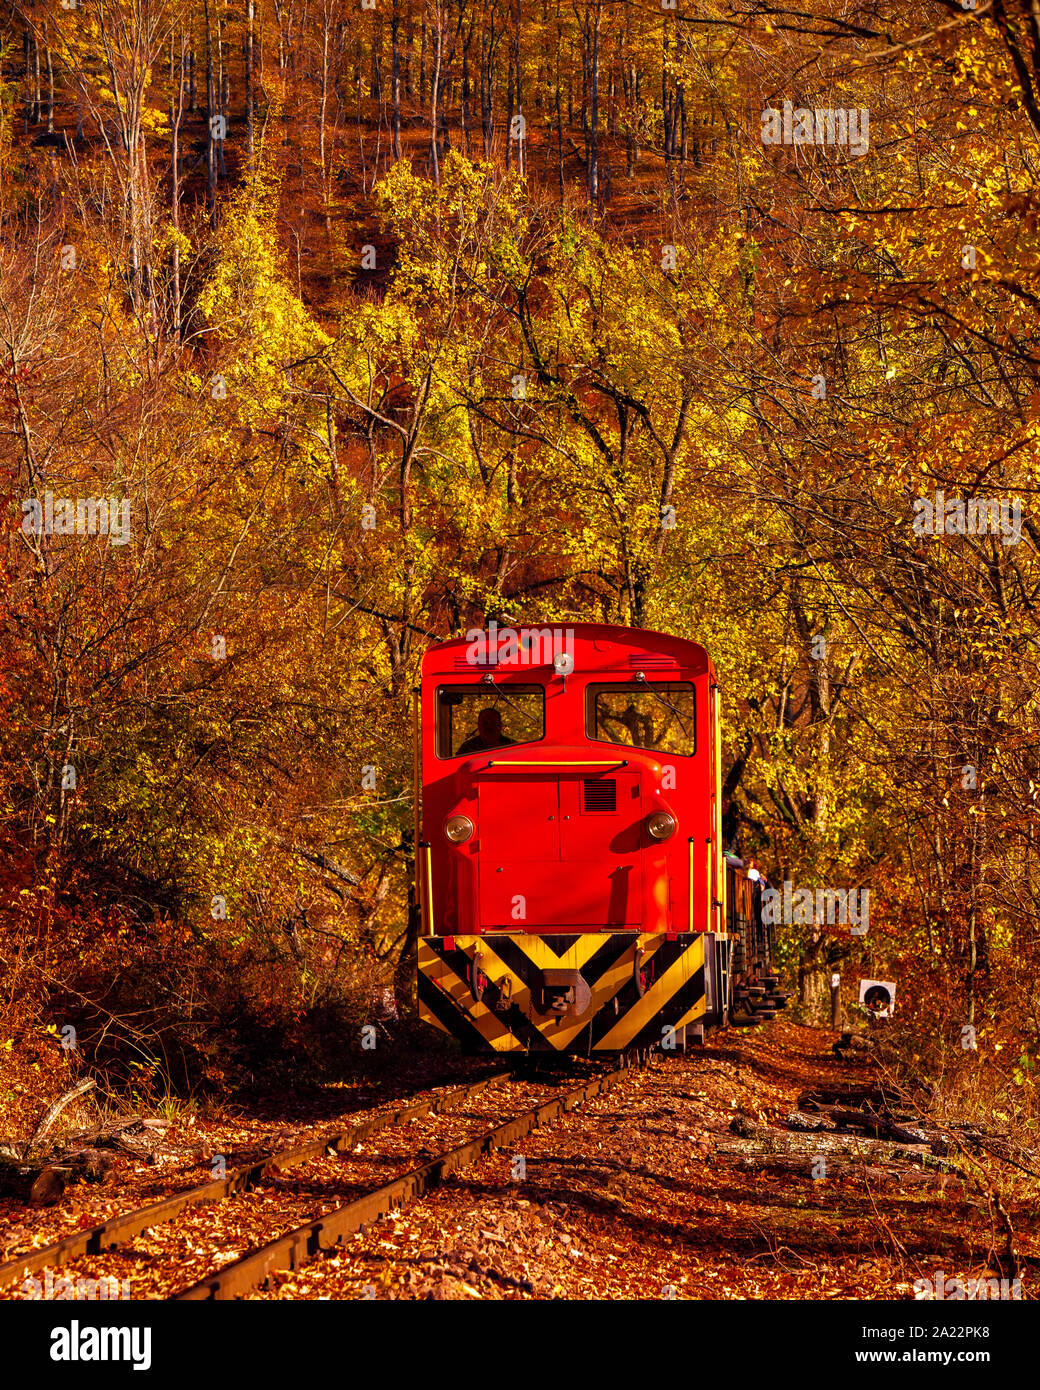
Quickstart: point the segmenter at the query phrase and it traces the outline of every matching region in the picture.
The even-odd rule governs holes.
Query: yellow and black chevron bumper
[[[689,933],[671,935],[630,932],[591,932],[565,935],[496,933],[477,936],[428,936],[420,939],[418,950],[418,998],[420,1018],[458,1037],[468,1049],[508,1052],[608,1052],[684,1041],[687,1026],[713,1021],[711,966],[715,957],[711,934]]]

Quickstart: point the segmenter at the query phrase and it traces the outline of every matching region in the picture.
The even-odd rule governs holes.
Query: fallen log
[[[818,1115],[808,1115],[798,1112],[793,1112],[786,1116],[784,1122],[788,1129],[798,1131],[814,1133],[823,1132],[832,1132],[836,1127],[831,1117],[822,1112]]]
[[[805,1108],[811,1116],[829,1117],[839,1122],[844,1122],[848,1117],[863,1116],[873,1120],[883,1117],[887,1119],[917,1125],[925,1125],[929,1123],[918,1111],[895,1107],[882,1101],[875,1103],[854,1104],[826,1103],[808,1104]]]
[[[118,1142],[118,1138],[123,1132],[138,1129],[146,1123],[141,1116],[135,1114],[95,1126],[88,1130],[79,1131],[69,1136],[69,1143],[96,1145],[111,1141]]]
[[[861,1129],[876,1136],[886,1138],[898,1143],[915,1144],[929,1143],[936,1136],[928,1134],[921,1126],[909,1126],[897,1123],[895,1119],[888,1115],[875,1115],[862,1110],[850,1110],[835,1106],[828,1108],[828,1112],[839,1127]]]
[[[180,1146],[167,1143],[162,1137],[168,1125],[163,1121],[141,1117],[137,1114],[73,1135],[69,1142],[85,1147],[118,1151],[152,1164],[158,1156],[186,1156],[193,1152],[193,1146]]]
[[[815,1108],[835,1103],[857,1106],[869,1103],[883,1105],[887,1102],[885,1095],[878,1087],[853,1087],[821,1085],[799,1095],[797,1103],[800,1108]]]
[[[820,1104],[807,1115],[793,1113],[786,1117],[785,1124],[792,1130],[810,1132],[827,1132],[827,1119],[840,1130],[856,1129],[893,1142],[913,1145],[928,1144],[933,1155],[940,1157],[956,1156],[964,1148],[973,1154],[985,1152],[1031,1172],[1036,1161],[1036,1153],[1002,1136],[992,1134],[971,1123],[942,1123],[909,1111],[890,1110],[874,1113],[868,1110],[847,1108],[834,1104]]]
[[[894,1164],[870,1164],[839,1155],[824,1156],[825,1171],[820,1174],[817,1164],[820,1156],[771,1154],[759,1156],[746,1155],[738,1159],[735,1166],[741,1172],[772,1173],[821,1181],[829,1177],[856,1176],[875,1183],[896,1182],[902,1187],[916,1188],[931,1185],[941,1174],[936,1171],[926,1171]]]
[[[116,1154],[92,1148],[86,1148],[65,1153],[60,1160],[61,1166],[70,1168],[73,1177],[80,1178],[84,1181],[102,1183],[106,1182],[117,1162]]]
[[[44,1111],[24,1151],[26,1156],[39,1144],[53,1126],[62,1111],[73,1101],[92,1089],[96,1084],[93,1078],[86,1077],[79,1080],[51,1103]]]
[[[724,1158],[784,1156],[812,1159],[823,1155],[829,1163],[832,1157],[876,1163],[906,1162],[940,1171],[957,1172],[957,1167],[934,1155],[927,1143],[906,1144],[834,1131],[813,1133],[792,1133],[755,1126],[744,1120],[740,1127],[741,1138],[730,1140],[719,1138],[715,1144],[715,1154]]]

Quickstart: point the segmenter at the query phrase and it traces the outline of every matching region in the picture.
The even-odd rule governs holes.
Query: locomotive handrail
[[[708,930],[719,929],[713,906],[712,885],[712,854],[713,842],[712,837],[708,836],[705,841],[706,849],[706,887]]]
[[[420,687],[414,686],[412,693],[412,769],[413,791],[413,834],[414,884],[415,901],[421,917],[422,912],[421,861],[421,793],[420,789],[421,761]]]
[[[432,872],[431,847],[429,841],[422,841],[421,848],[423,875],[422,908],[428,935],[434,935],[434,927],[432,901]]]
[[[694,837],[690,836],[688,841],[689,845],[689,929],[691,933],[695,931],[694,890]]]

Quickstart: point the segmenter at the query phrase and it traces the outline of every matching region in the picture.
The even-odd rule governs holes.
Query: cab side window
[[[537,741],[545,736],[545,707],[544,688],[539,685],[504,684],[497,686],[442,686],[437,689],[437,757],[444,759],[476,755],[517,744]]]
[[[590,739],[682,756],[692,756],[696,751],[696,701],[694,684],[682,682],[631,682],[588,686],[586,698],[586,732]]]

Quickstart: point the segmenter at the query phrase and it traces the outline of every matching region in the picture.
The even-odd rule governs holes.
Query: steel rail
[[[172,1220],[190,1207],[218,1202],[236,1193],[247,1190],[276,1173],[323,1155],[330,1150],[339,1153],[348,1152],[376,1133],[443,1110],[486,1089],[512,1079],[514,1071],[504,1071],[373,1118],[345,1130],[298,1146],[272,1152],[218,1180],[180,1192],[155,1204],[112,1217],[99,1225],[74,1233],[53,1244],[0,1263],[0,1288],[5,1288],[46,1267],[65,1265],[81,1256],[97,1254],[126,1243],[149,1228]]]
[[[172,1297],[172,1301],[228,1300],[250,1291],[275,1271],[292,1271],[307,1265],[320,1253],[334,1249],[348,1237],[397,1208],[416,1201],[439,1184],[447,1176],[485,1155],[517,1140],[616,1084],[629,1071],[633,1059],[626,1056],[611,1070],[580,1087],[545,1102],[392,1181],[260,1247]]]

